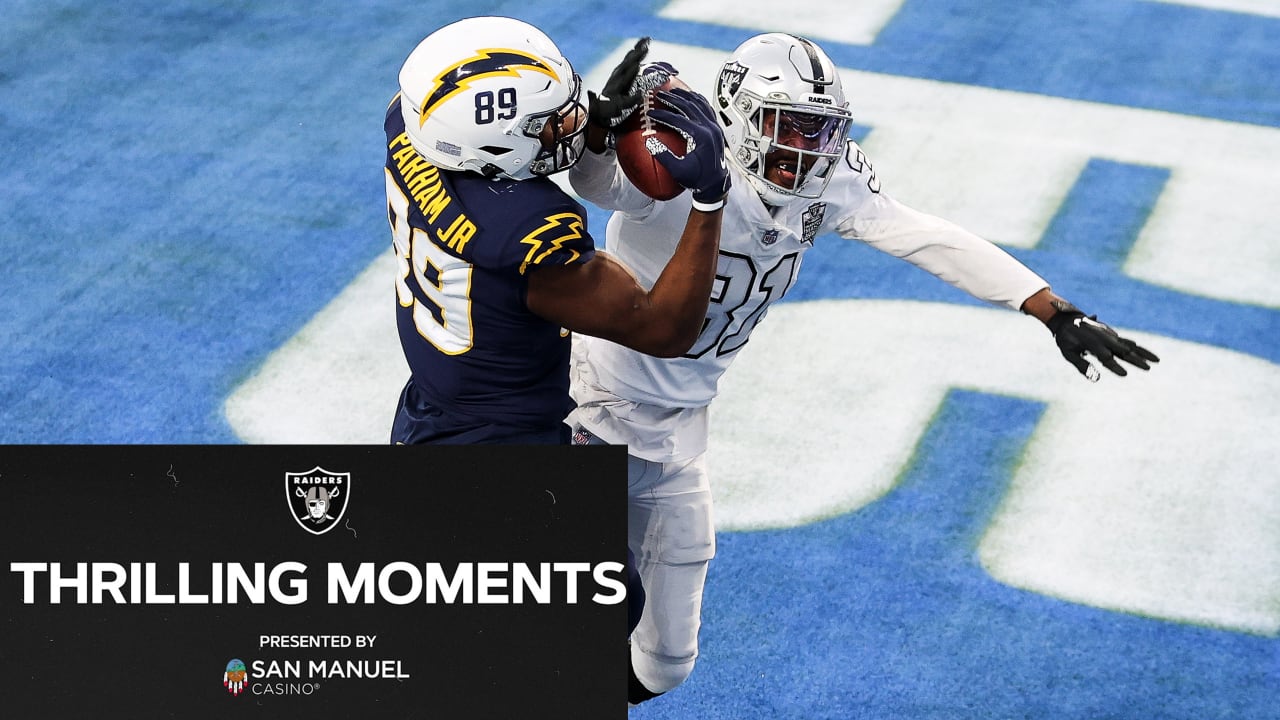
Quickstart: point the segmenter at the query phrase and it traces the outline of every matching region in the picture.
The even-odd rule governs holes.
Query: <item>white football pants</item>
[[[674,689],[690,675],[697,657],[702,599],[708,564],[715,552],[715,544],[711,494],[703,455],[687,461],[667,464],[647,461],[633,456],[628,457],[629,505],[628,527],[629,541],[647,597],[640,622],[631,637],[631,659],[637,678],[656,694]]]

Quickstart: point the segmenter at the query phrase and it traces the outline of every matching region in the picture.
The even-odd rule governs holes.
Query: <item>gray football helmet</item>
[[[768,33],[751,38],[737,48],[720,71],[715,90],[717,115],[723,128],[731,160],[737,164],[766,203],[779,206],[793,197],[814,198],[821,196],[830,179],[832,166],[842,154],[851,116],[836,67],[823,50],[808,39],[782,33]]]

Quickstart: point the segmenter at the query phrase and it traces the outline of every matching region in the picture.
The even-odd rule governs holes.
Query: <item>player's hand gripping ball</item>
[[[632,90],[641,93],[640,105],[615,131],[614,144],[619,164],[630,181],[645,194],[657,200],[670,200],[685,190],[658,159],[657,155],[665,149],[678,156],[684,156],[688,150],[686,136],[677,129],[656,119],[653,114],[655,110],[663,113],[663,104],[656,94],[660,91],[669,91],[675,88],[689,90],[688,86],[676,76],[675,70],[668,63],[650,63],[638,76]]]

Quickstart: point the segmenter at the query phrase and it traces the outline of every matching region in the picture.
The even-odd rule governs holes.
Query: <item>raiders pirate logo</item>
[[[315,535],[322,535],[337,525],[349,504],[351,485],[351,474],[332,472],[317,466],[310,471],[299,473],[285,472],[286,501],[295,520],[304,530]]]
[[[717,99],[721,108],[727,108],[736,94],[749,68],[735,61],[725,64],[720,72],[717,83]]]
[[[825,214],[826,203],[818,202],[810,205],[804,212],[802,216],[802,235],[801,240],[802,244],[812,245],[815,238],[823,222]]]

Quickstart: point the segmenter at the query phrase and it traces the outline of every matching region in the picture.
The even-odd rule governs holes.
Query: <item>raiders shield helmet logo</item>
[[[324,534],[339,523],[349,503],[351,484],[350,473],[331,472],[317,466],[311,470],[299,473],[286,472],[286,499],[295,521],[306,531],[316,535]]]
[[[747,72],[748,68],[733,60],[723,66],[718,77],[716,94],[718,102],[721,108],[728,108],[743,81]]]

